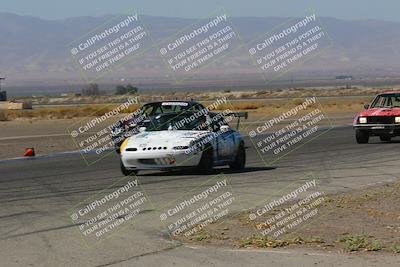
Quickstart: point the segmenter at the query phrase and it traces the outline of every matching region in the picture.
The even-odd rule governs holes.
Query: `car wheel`
[[[386,134],[384,135],[380,135],[380,140],[383,142],[390,142],[391,140],[391,136]]]
[[[246,153],[245,148],[243,143],[242,142],[239,146],[235,159],[230,165],[229,163],[230,168],[236,170],[240,170],[244,169],[246,161]]]
[[[198,170],[202,173],[208,173],[212,170],[213,166],[213,147],[209,145],[208,144],[204,150],[203,150],[201,158],[198,166]]]
[[[133,174],[137,175],[138,174],[138,170],[130,170],[126,169],[121,160],[120,165],[121,171],[124,176],[128,176]]]
[[[369,139],[369,132],[364,130],[356,129],[356,140],[358,144],[363,144],[368,143]]]

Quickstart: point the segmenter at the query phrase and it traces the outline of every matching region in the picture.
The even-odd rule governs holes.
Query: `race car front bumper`
[[[400,124],[355,124],[354,127],[356,129],[368,131],[371,135],[377,135],[388,134],[393,136],[397,136],[400,135]]]
[[[185,167],[193,167],[198,166],[201,158],[202,153],[185,153],[185,150],[171,150],[163,152],[156,151],[154,152],[150,151],[144,152],[138,151],[134,151],[130,152],[126,151],[121,154],[121,159],[123,164],[125,168],[130,170],[159,169],[157,170],[169,169]]]

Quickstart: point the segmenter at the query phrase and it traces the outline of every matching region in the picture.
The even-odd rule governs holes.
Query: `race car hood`
[[[167,131],[153,131],[143,132],[129,138],[127,148],[133,148],[156,147],[166,147],[170,148],[176,146],[189,146],[190,142],[198,139],[209,134],[209,131],[188,131],[174,130],[170,131],[166,130]]]
[[[374,116],[400,116],[400,108],[373,108],[366,110],[359,113],[359,116],[363,117]]]

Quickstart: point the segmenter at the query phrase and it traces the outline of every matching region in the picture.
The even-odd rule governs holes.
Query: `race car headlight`
[[[187,146],[176,146],[172,148],[175,150],[184,150],[190,148]]]
[[[200,144],[200,140],[192,140],[191,142],[190,140],[189,146],[191,149],[195,149],[198,148],[201,143]]]
[[[400,117],[395,117],[395,123],[400,123]]]
[[[359,119],[359,123],[363,124],[367,123],[367,118],[365,117],[360,117]]]

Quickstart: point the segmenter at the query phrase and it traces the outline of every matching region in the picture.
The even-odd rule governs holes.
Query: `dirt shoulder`
[[[266,213],[253,221],[248,218],[254,211],[246,212],[224,220],[222,223],[210,224],[194,235],[189,237],[179,236],[178,239],[189,244],[227,246],[239,248],[315,248],[327,251],[369,253],[385,253],[395,255],[400,255],[400,210],[397,205],[400,201],[400,183],[396,182],[358,191],[338,194],[324,197],[324,201],[318,205],[318,214],[310,219],[301,223],[284,234],[275,239],[264,230],[274,226],[267,223],[268,219],[289,208],[290,204]]]

